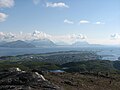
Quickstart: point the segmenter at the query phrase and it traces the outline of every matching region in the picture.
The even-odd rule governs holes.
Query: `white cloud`
[[[4,13],[0,13],[0,22],[1,22],[5,21],[8,16],[9,15],[7,15]]]
[[[47,34],[43,32],[39,31],[35,30],[37,31],[35,31],[32,33],[25,33],[21,32],[12,34],[14,33],[6,33],[0,32],[1,39],[4,40],[11,40],[9,41],[14,40],[28,40],[39,39],[43,39],[47,38],[50,39],[51,35]]]
[[[4,36],[4,33],[2,32],[0,32],[0,36]]]
[[[74,22],[66,19],[65,18],[64,23],[73,24],[74,24]]]
[[[86,39],[87,37],[85,35],[81,34],[77,35],[75,34],[71,34],[70,37],[72,39]]]
[[[113,39],[120,39],[120,34],[116,33],[117,34],[112,34],[111,37]]]
[[[0,0],[0,9],[5,8],[9,8],[13,7],[15,2],[13,1],[15,0]],[[1,22],[5,21],[8,16],[8,15],[4,13],[0,13],[0,22]]]
[[[50,35],[40,31],[35,30],[37,31],[35,31],[32,33],[22,33],[24,32],[16,33],[6,33],[0,32],[0,40],[6,41],[21,40],[28,40],[41,39],[45,39],[46,38],[51,40],[55,42],[57,42],[61,41],[66,43],[71,44],[76,41],[81,40],[85,40],[87,37],[86,36],[82,34],[77,34],[79,35],[75,34],[61,35]]]
[[[2,32],[0,32],[0,39],[4,39],[3,38],[5,34]]]
[[[81,41],[86,39],[87,37],[84,35],[80,34],[76,35],[78,34],[70,34],[66,35],[62,35],[52,36],[50,39],[55,42],[64,42],[68,44],[71,44],[77,41]]]
[[[113,34],[111,35],[109,40],[107,41],[109,41],[111,45],[120,45],[120,34],[118,33]],[[105,41],[105,43],[106,43],[106,42]]]
[[[106,24],[103,22],[97,22],[95,24],[99,25],[102,24]]]
[[[85,20],[81,20],[80,19],[79,24],[87,24],[91,22],[89,21]]]
[[[5,34],[2,32],[0,32],[0,40],[3,40]]]
[[[42,39],[51,37],[51,35],[45,34],[47,33],[41,32],[36,30],[36,31],[33,32],[32,35],[35,39]]]
[[[39,4],[40,0],[33,0],[33,2],[35,5]]]
[[[11,41],[15,39],[16,37],[16,35],[10,32],[11,33],[6,33],[0,32],[0,40],[7,41]]]
[[[44,32],[38,31],[37,30],[32,33],[22,33],[24,32],[16,33],[8,33],[0,32],[0,40],[5,41],[21,40],[29,40],[40,39],[44,39],[46,38],[52,40],[54,42],[64,42],[68,44],[71,44],[77,41],[86,41],[90,43],[95,44],[97,43],[98,44],[115,45],[120,44],[120,35],[119,33],[113,34],[111,36],[112,39],[108,38],[103,39],[99,39],[93,38],[94,39],[90,38],[87,38],[87,36],[83,34],[74,34],[58,35],[51,35]]]
[[[91,44],[95,44],[108,45],[120,45],[120,40],[112,40],[108,38],[100,39],[96,38],[98,39],[94,38],[89,38],[85,40],[89,41],[87,42]]]
[[[4,39],[11,40],[15,38],[16,37],[13,33],[9,32],[11,33],[6,33],[8,34],[4,35]]]
[[[18,32],[20,33],[16,34],[15,40],[24,40],[22,41],[27,40],[32,40],[33,38],[32,33],[28,33]]]
[[[57,7],[64,8],[62,7],[69,8],[69,6],[62,2],[55,3],[49,2],[48,2],[46,3],[46,7],[53,7],[53,8]]]
[[[0,0],[0,8],[9,8],[14,6],[14,0]]]

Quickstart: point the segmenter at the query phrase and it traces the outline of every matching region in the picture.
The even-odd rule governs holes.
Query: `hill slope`
[[[30,43],[36,46],[37,47],[48,47],[51,46],[49,47],[54,46],[56,45],[50,40],[48,39],[35,39],[37,40],[27,41]]]
[[[0,45],[0,47],[4,47],[15,48],[34,48],[35,46],[29,43],[23,42],[25,41],[18,40],[16,41],[8,42],[4,44]]]

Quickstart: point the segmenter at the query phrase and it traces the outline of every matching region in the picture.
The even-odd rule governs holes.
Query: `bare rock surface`
[[[30,72],[26,71],[21,71],[14,68],[15,69],[8,70],[4,70],[0,72],[0,90],[57,90],[60,88],[57,86],[45,79],[42,78],[45,77],[40,74],[38,72],[37,74],[34,72],[28,71]],[[43,77],[40,77],[41,76]]]

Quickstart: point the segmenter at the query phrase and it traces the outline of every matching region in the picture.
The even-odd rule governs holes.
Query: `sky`
[[[32,39],[40,39],[47,38],[55,42],[65,42],[70,44],[77,41],[86,41],[90,43],[97,44],[105,44],[109,45],[120,44],[120,0],[0,0],[0,40],[15,40],[19,39],[23,40]]]

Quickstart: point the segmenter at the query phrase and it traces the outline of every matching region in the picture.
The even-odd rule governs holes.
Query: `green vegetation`
[[[114,60],[113,65],[116,69],[120,70],[120,61],[115,61]]]
[[[105,61],[101,60],[92,60],[90,61],[85,61],[77,62],[73,62],[67,63],[62,65],[62,67],[66,67],[69,68],[65,71],[72,72],[96,72],[94,73],[99,72],[107,72],[114,73],[118,71],[119,71],[118,66],[117,68],[118,63],[117,64],[116,61],[111,61],[103,60]],[[120,61],[117,61],[117,62],[120,62]]]
[[[8,60],[23,61],[32,61],[41,62],[45,62],[57,64],[64,64],[70,62],[77,62],[81,61],[94,60],[100,60],[101,58],[102,57],[98,55],[94,52],[84,51],[66,51],[62,52],[55,52],[51,53],[39,54],[21,55],[15,56],[11,56],[5,57],[7,56],[0,57],[1,60]]]
[[[12,60],[14,61],[10,60],[6,60],[8,61],[0,61],[0,67],[1,71],[3,69],[8,69],[14,67],[18,67],[22,69],[23,70],[28,70],[35,69],[46,70],[50,70],[59,69],[60,67],[58,65],[44,62],[28,61],[16,61]]]
[[[42,71],[44,74],[46,79],[55,84],[61,88],[61,90],[80,90],[78,89],[85,90],[119,90],[120,82],[120,61],[116,61],[100,60],[100,56],[93,52],[88,52],[82,51],[84,52],[78,52],[72,51],[70,52],[62,52],[42,54],[21,55],[17,56],[8,56],[0,57],[0,69],[1,77],[4,77],[4,72],[5,74],[5,75],[9,74],[3,71],[8,70],[9,70],[9,68],[17,67],[27,72],[32,73],[31,71],[34,70]],[[61,73],[49,72],[51,70],[63,70],[66,71]]]
[[[120,71],[120,61],[112,61],[104,60],[100,60],[101,56],[97,55],[95,52],[79,51],[66,51],[62,52],[57,52],[42,54],[30,54],[14,56],[6,56],[0,57],[0,69],[6,69],[12,67],[18,67],[24,70],[36,69],[45,70],[43,71],[52,70],[62,69],[68,72],[87,72],[92,73],[90,72],[96,73],[100,72],[119,73]],[[66,68],[68,69],[63,69]]]
[[[91,60],[87,61],[73,62],[66,63],[61,65],[59,64],[50,63],[46,62],[34,61],[25,61],[27,60],[23,61],[7,60],[1,60],[0,63],[0,69],[7,69],[13,67],[18,67],[22,69],[22,70],[26,70],[37,69],[44,71],[55,70],[59,70],[57,69],[63,70],[67,72],[78,72],[82,73],[86,72],[91,73],[98,73],[100,72],[105,73],[109,72],[107,73],[120,73],[120,67],[119,69],[120,61],[110,61],[104,60],[106,61],[100,60]]]

